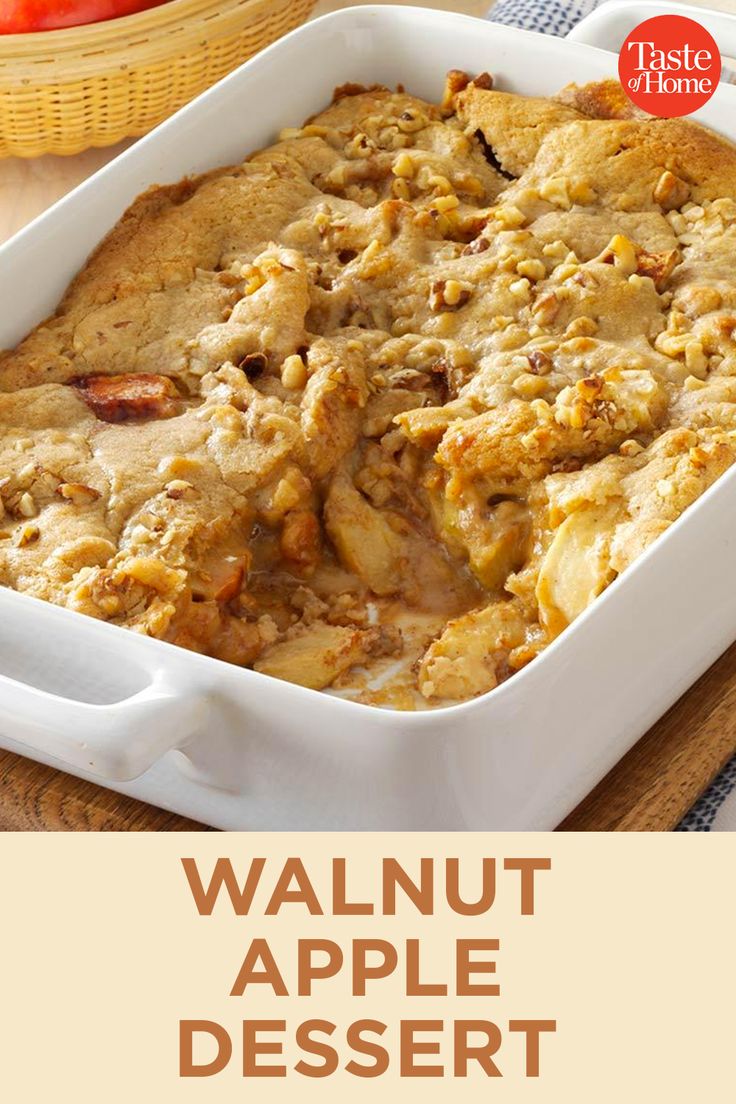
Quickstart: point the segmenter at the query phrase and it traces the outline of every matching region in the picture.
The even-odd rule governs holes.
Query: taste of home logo
[[[707,30],[697,22],[683,16],[663,15],[644,21],[635,28],[624,42],[619,57],[619,74],[622,85],[628,96],[636,106],[653,115],[668,118],[688,115],[702,107],[712,96],[720,79],[721,59],[717,44]]]

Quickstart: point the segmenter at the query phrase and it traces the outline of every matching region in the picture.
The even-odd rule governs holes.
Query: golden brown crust
[[[332,687],[374,703],[436,704],[485,692],[531,660],[736,459],[736,149],[693,122],[649,118],[633,111],[616,83],[567,88],[554,100],[529,99],[493,89],[491,78],[454,72],[438,107],[380,86],[343,86],[328,109],[237,166],[147,192],[132,206],[73,282],[55,315],[0,359],[0,583],[94,616],[313,688]],[[385,698],[365,680],[386,678]]]
[[[619,82],[611,79],[599,82],[592,82],[583,86],[572,83],[561,90],[554,98],[557,103],[565,105],[585,116],[596,119],[617,119],[622,120],[648,118],[647,114],[633,104]]]
[[[499,91],[485,90],[472,82],[455,96],[454,105],[458,118],[471,132],[480,131],[496,156],[503,171],[514,177],[520,176],[534,158],[547,135],[566,123],[579,118],[579,112],[573,108],[547,99],[522,97]]]

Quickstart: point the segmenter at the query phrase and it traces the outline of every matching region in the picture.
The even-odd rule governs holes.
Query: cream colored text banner
[[[653,1100],[723,1099],[732,1089],[736,836],[683,835],[87,835],[7,835],[0,838],[3,879],[0,1086],[6,1099],[32,1104],[45,1100],[116,1104],[124,1101],[259,1102],[406,1101],[483,1101],[582,1104]]]

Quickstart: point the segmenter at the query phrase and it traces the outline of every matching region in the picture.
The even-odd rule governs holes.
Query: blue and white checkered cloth
[[[677,831],[736,831],[736,757],[734,757],[679,825]]]
[[[498,0],[487,16],[491,21],[518,27],[527,30],[563,37],[585,16],[594,10],[603,0]]]
[[[585,16],[594,10],[603,0],[498,0],[487,16],[492,21],[532,31],[563,37]],[[736,757],[734,757],[679,825],[677,831],[709,831],[713,830],[736,831]]]

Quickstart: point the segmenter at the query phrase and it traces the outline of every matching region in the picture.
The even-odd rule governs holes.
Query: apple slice
[[[150,374],[124,374],[120,375],[100,375],[81,377],[71,382],[77,388],[89,407],[100,420],[111,423],[173,417],[180,409],[180,397],[175,385],[169,377]]]
[[[541,622],[552,635],[558,635],[602,592],[616,575],[610,564],[610,544],[614,529],[620,515],[620,503],[616,501],[603,505],[587,505],[573,512],[560,525],[542,563],[537,583],[536,592]]]

